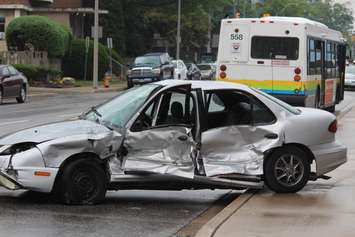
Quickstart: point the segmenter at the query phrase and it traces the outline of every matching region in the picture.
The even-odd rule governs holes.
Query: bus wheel
[[[328,107],[325,109],[329,112],[334,113],[335,111],[335,105]]]
[[[314,108],[320,108],[320,93],[318,88],[317,90],[315,99],[315,103]]]

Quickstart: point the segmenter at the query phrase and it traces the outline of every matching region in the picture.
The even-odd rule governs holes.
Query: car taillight
[[[301,74],[302,71],[301,70],[298,66],[294,71],[294,73],[298,75]]]
[[[337,120],[335,120],[329,125],[328,130],[329,132],[336,133],[337,131]]]
[[[224,71],[228,70],[227,69],[226,65],[221,65],[220,68],[220,70],[224,72]]]

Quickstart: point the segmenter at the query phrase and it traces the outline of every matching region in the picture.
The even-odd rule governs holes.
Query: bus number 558
[[[231,40],[243,40],[243,35],[241,34],[231,34]]]

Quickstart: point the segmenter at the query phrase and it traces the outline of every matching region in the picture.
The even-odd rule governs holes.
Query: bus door
[[[337,102],[338,103],[344,99],[344,90],[345,76],[346,58],[346,44],[340,44],[339,46],[338,44],[337,57],[338,75],[337,75],[339,79],[339,83],[338,90],[339,90],[337,94],[338,95]]]

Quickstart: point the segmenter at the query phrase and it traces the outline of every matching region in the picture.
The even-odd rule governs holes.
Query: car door
[[[8,69],[10,73],[11,79],[13,86],[13,96],[17,96],[20,95],[21,90],[23,83],[21,75],[20,75],[16,69],[11,66],[8,66]]]
[[[263,170],[264,152],[271,148],[282,144],[282,133],[279,129],[280,126],[276,125],[276,118],[270,110],[260,101],[255,97],[250,94],[236,90],[223,90],[221,91],[209,91],[206,95],[207,128],[202,134],[202,148],[201,152],[205,170],[207,177],[224,177],[230,175],[259,176],[263,174]]]
[[[147,173],[165,175],[169,175],[193,179],[195,174],[196,160],[200,134],[198,114],[196,112],[198,107],[197,98],[191,91],[190,85],[184,85],[167,89],[149,101],[136,118],[134,118],[131,126],[127,130],[125,138],[124,145],[127,154],[124,158],[123,162],[123,168],[126,174],[145,174]]]
[[[1,77],[1,82],[3,89],[3,93],[4,97],[12,97],[16,95],[16,88],[14,84],[13,78],[12,78],[9,70],[7,66],[6,66],[2,68]]]

